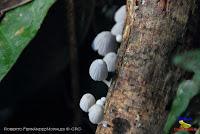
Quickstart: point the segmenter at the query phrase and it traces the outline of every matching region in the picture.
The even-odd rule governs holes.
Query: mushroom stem
[[[111,86],[112,80],[112,79],[108,81],[106,80],[101,81],[104,82],[109,88]]]

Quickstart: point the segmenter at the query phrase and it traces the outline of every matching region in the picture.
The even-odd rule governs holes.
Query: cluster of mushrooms
[[[104,58],[102,59],[98,59],[94,60],[90,66],[89,70],[89,74],[94,81],[101,81],[105,83],[109,88],[112,80],[108,81],[106,79],[108,75],[108,72],[115,72],[115,67],[117,56],[116,52],[118,47],[118,43],[121,43],[122,39],[122,34],[126,16],[126,7],[127,6],[123,5],[115,12],[114,19],[116,23],[112,28],[111,31],[104,31],[98,34],[95,38],[92,44],[93,51],[97,51],[100,56],[104,56]],[[82,96],[82,97],[80,101],[80,107],[84,112],[88,112],[89,119],[91,123],[96,124],[102,123],[104,126],[103,120],[104,106],[106,99],[104,96],[96,101],[95,97],[91,94],[87,93]]]

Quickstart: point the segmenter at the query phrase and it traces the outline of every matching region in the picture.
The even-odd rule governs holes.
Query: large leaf
[[[16,61],[20,54],[27,45],[36,34],[40,27],[42,22],[48,11],[48,10],[55,1],[56,0],[32,0],[34,1],[28,4],[17,8],[13,10],[8,12],[0,23],[0,80],[4,79],[3,78],[8,72]]]
[[[200,50],[196,50],[194,51],[186,52],[186,53],[179,55],[174,58],[174,63],[184,69],[188,71],[195,72],[195,73],[199,73],[200,71]]]
[[[179,85],[179,88],[178,88],[176,97],[173,102],[171,110],[168,116],[168,118],[164,128],[164,133],[167,134],[168,134],[170,130],[173,125],[177,120],[180,115],[185,111],[190,101],[193,97],[199,93],[199,88],[197,84],[193,81],[192,80],[188,80],[183,82]]]
[[[173,102],[171,110],[168,116],[168,118],[164,128],[164,133],[167,134],[168,134],[170,130],[173,125],[177,120],[180,115],[185,111],[189,104],[191,100],[195,95],[199,94],[200,90],[200,50],[196,50],[194,51],[189,52],[176,56],[174,59],[174,63],[184,69],[188,71],[194,72],[194,75],[192,80],[188,80],[181,83],[177,91],[177,94]]]

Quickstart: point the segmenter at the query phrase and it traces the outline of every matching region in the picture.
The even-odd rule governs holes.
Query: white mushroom
[[[99,33],[95,38],[92,44],[92,48],[96,51],[98,50],[98,54],[102,56],[106,55],[107,53],[116,51],[117,46],[116,45],[115,35],[114,37],[111,33],[112,32],[106,31],[102,31],[104,32]]]
[[[119,43],[123,42],[122,41],[122,35],[117,35],[116,37],[116,41]]]
[[[112,26],[111,33],[116,36],[118,35],[122,35],[123,32],[124,22],[120,22],[116,23],[113,27]]]
[[[123,21],[124,23],[126,16],[126,5],[124,5],[120,7],[115,13],[114,18],[115,22],[122,22]]]
[[[87,93],[83,95],[80,101],[79,105],[81,109],[85,112],[88,112],[89,108],[93,105],[94,105],[96,100],[95,99],[95,98],[92,94],[88,93]]]
[[[142,0],[142,5],[146,4],[145,3],[145,0]]]
[[[97,104],[101,106],[105,106],[104,105],[105,102],[100,99],[96,101],[96,105]]]
[[[94,44],[94,42],[93,40],[91,47],[92,45],[92,49],[95,51],[99,50],[97,49],[97,45]]]
[[[107,66],[105,61],[101,59],[98,59],[94,60],[90,66],[89,71],[89,73],[92,79],[96,81],[102,81],[106,79],[108,74],[108,71]]]
[[[111,33],[116,36],[116,40],[119,44],[120,42],[121,44],[123,31],[124,23],[124,22],[120,22],[116,23],[113,27],[112,26]]]
[[[96,124],[100,123],[103,119],[103,114],[104,110],[103,107],[97,104],[93,105],[89,110],[89,112],[88,116],[89,114],[89,119],[91,123]]]
[[[115,63],[116,65],[117,54],[113,52],[109,52],[111,53],[106,54],[104,58],[103,59],[105,62],[107,66],[108,70],[108,72],[114,72],[116,68],[116,67]]]
[[[106,97],[101,97],[101,102],[102,100],[105,104],[106,100]]]

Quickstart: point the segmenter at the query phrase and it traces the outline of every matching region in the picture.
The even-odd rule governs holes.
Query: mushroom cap
[[[126,16],[126,5],[124,5],[120,7],[115,13],[114,18],[115,22],[122,22],[123,21],[124,23]]]
[[[103,59],[106,63],[108,70],[108,72],[114,72],[116,68],[116,67],[115,63],[116,65],[117,54],[113,52],[111,52],[107,54]]]
[[[92,79],[96,81],[101,81],[106,79],[108,75],[108,71],[107,67],[106,62],[101,59],[98,59],[94,60],[90,66],[89,71],[89,73]]]
[[[117,35],[116,37],[116,41],[119,43],[123,42],[122,41],[122,35]]]
[[[96,105],[97,104],[101,106],[105,106],[104,105],[105,102],[100,99],[96,101]]]
[[[106,100],[106,97],[101,97],[101,102],[102,100],[105,104]]]
[[[104,111],[103,107],[97,104],[93,105],[89,110],[89,114],[88,114],[90,122],[94,124],[96,124],[100,123],[103,119],[103,115]]]
[[[124,26],[124,22],[118,22],[112,27],[111,32],[112,34],[116,36],[118,35],[122,35]]]
[[[88,112],[89,108],[93,105],[94,105],[96,100],[95,99],[95,98],[92,94],[88,93],[87,93],[83,95],[80,101],[79,105],[81,109],[85,112]]]
[[[116,51],[116,46],[117,48],[115,38],[111,33],[110,31],[104,31],[100,33],[95,37],[95,38],[92,45],[92,47],[96,52],[98,49],[98,54],[102,56],[106,55],[108,52],[112,52]]]
[[[93,40],[91,47],[92,45],[92,49],[95,51],[97,51],[98,50],[97,45],[94,44],[94,42]]]

